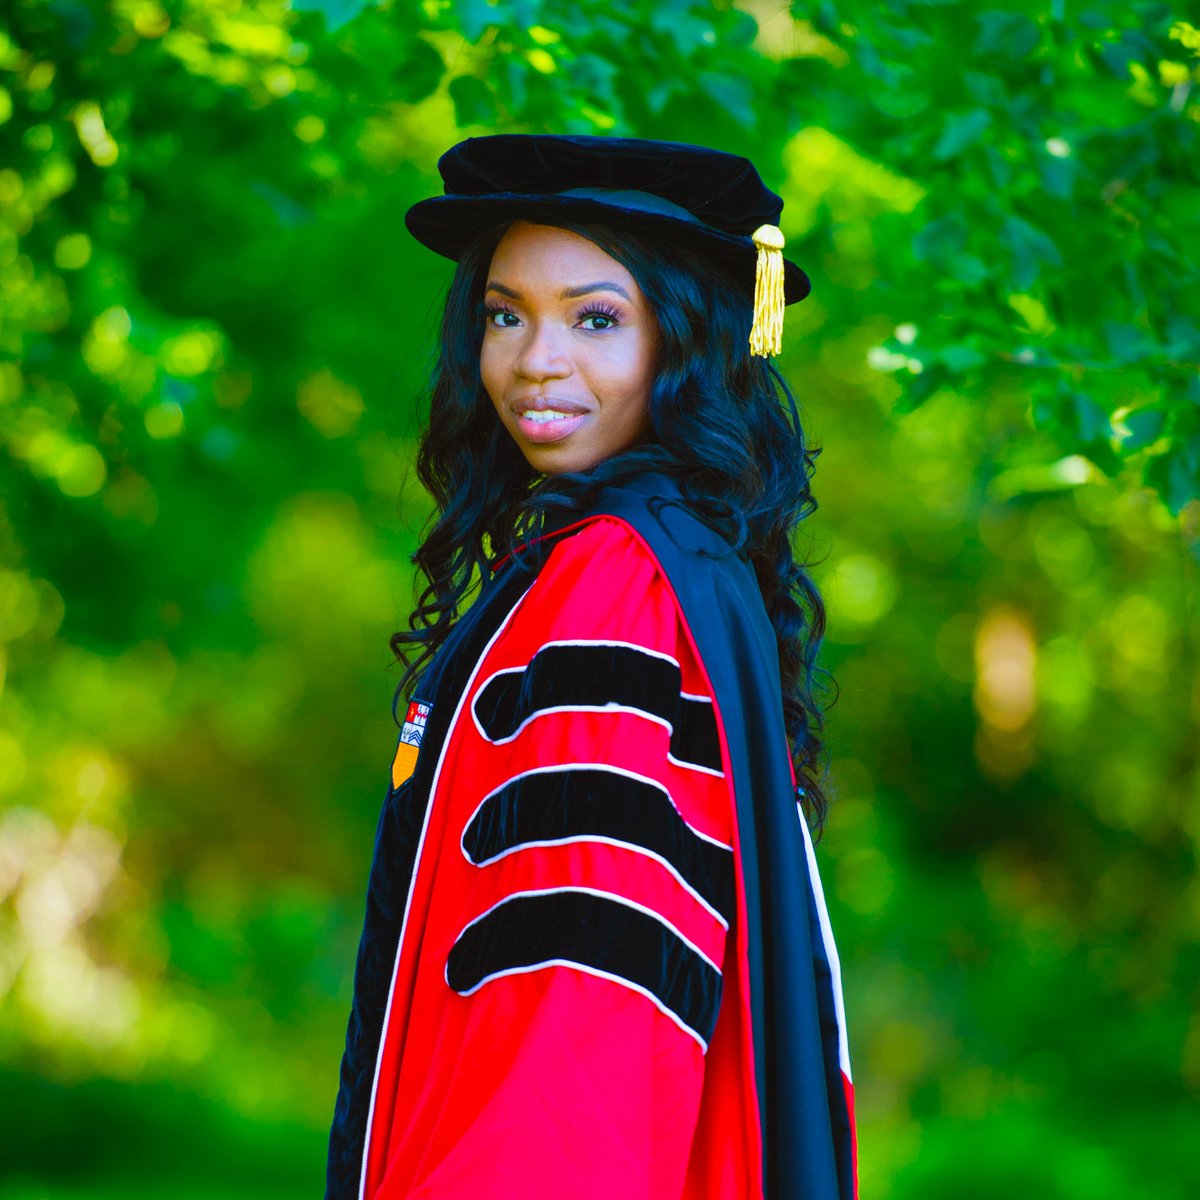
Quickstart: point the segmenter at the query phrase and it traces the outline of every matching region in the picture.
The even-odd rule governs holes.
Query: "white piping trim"
[[[631,649],[650,656],[664,660],[681,669],[679,661],[673,656],[665,652],[655,650],[641,644],[618,639],[557,639],[543,643],[538,652],[550,646],[582,646],[591,647],[598,646],[617,647]]]
[[[483,920],[493,912],[516,899],[557,894],[584,894],[611,901],[640,912],[659,922],[713,968],[719,976],[723,974],[719,966],[699,947],[666,918],[656,911],[627,898],[608,891],[582,886],[570,886],[512,892],[491,906],[478,916],[465,924],[455,940],[456,944],[469,929]]]
[[[847,1028],[842,989],[840,962],[829,917],[813,845],[801,804],[797,803],[797,811],[803,835],[811,885],[813,889],[825,952],[830,968],[835,1011],[838,1027],[839,1064],[848,1081],[852,1081],[848,1045]]]
[[[733,852],[733,846],[707,834],[692,825],[682,813],[668,789],[659,781],[628,769],[605,763],[568,763],[534,767],[513,775],[484,796],[468,819],[463,833],[487,802],[517,780],[536,774],[560,773],[579,770],[596,770],[618,775],[649,785],[663,792],[669,802],[686,827],[698,837],[721,849]]]
[[[728,932],[728,920],[688,882],[670,861],[642,845],[600,835],[571,835],[560,838],[523,842],[487,859],[477,862],[471,858],[465,847],[465,834],[487,802],[516,781],[530,776],[584,770],[602,771],[647,784],[662,792],[686,829],[698,838],[722,850],[733,853],[734,847],[700,831],[685,818],[667,788],[657,781],[626,769],[602,763],[572,763],[532,768],[514,775],[487,794],[480,802],[465,823],[459,841],[462,856],[470,865],[480,868],[491,865],[525,849],[550,847],[573,844],[598,843],[626,849],[657,862],[665,868],[687,893],[691,896]]]
[[[685,1033],[696,1041],[703,1055],[707,1053],[708,1044],[699,1033],[685,1022],[650,991],[627,979],[585,964],[565,959],[548,959],[536,964],[499,971],[485,977],[470,991],[458,994],[466,997],[474,994],[486,984],[506,976],[528,974],[555,966],[561,966],[613,982],[643,996]]]
[[[520,967],[507,968],[484,977],[468,991],[456,993],[465,997],[473,995],[487,983],[506,976],[532,973],[553,966],[562,966],[609,980],[644,996],[683,1031],[696,1040],[703,1053],[707,1052],[708,1044],[697,1031],[687,1024],[650,991],[627,979],[585,964],[566,959],[548,959],[541,962]],[[584,887],[561,887],[545,889],[536,889],[511,893],[466,924],[455,939],[455,946],[467,931],[495,911],[514,900],[527,897],[556,894],[586,894],[609,900],[643,913],[659,922],[713,968],[719,978],[723,979],[722,971],[705,952],[659,913],[624,897],[602,890]],[[443,973],[449,988],[448,960]]]
[[[667,757],[668,761],[673,765],[683,769],[693,770],[703,774],[709,775],[718,778],[725,778],[725,772],[721,769],[707,767],[700,764],[685,761],[678,759],[668,752]]]
[[[541,716],[565,713],[625,713],[639,716],[666,729],[669,735],[674,733],[672,722],[649,711],[630,706],[613,703],[602,705],[561,705],[539,708],[528,716],[515,730],[511,735],[498,739],[491,739],[484,730],[475,712],[475,703],[487,684],[486,682],[476,694],[471,707],[472,718],[481,737],[491,745],[498,746],[510,744],[531,724]],[[512,672],[497,672],[497,674]]]
[[[729,928],[728,922],[717,909],[685,879],[671,862],[655,852],[637,844],[599,835],[573,835],[561,838],[522,842],[490,858],[478,862],[468,859],[471,865],[481,868],[494,864],[523,850],[534,848],[544,848],[577,844],[602,844],[624,849],[659,863],[675,880],[726,932]]]
[[[365,1190],[373,1121],[382,1062],[394,997],[394,991],[417,878],[430,819],[448,746],[457,727],[463,705],[484,660],[529,592],[528,587],[515,602],[481,652],[460,697],[443,742],[430,787],[420,836],[415,854],[396,952],[391,981],[382,1026],[363,1142],[362,1164],[359,1188],[359,1200],[365,1200]]]
[[[578,639],[564,639],[545,642],[535,651],[529,662],[522,666],[499,669],[491,674],[479,687],[470,705],[470,714],[480,736],[491,745],[506,745],[515,740],[532,722],[545,715],[576,712],[609,713],[625,713],[638,716],[664,727],[672,737],[675,731],[673,723],[660,716],[635,707],[610,703],[605,705],[564,705],[541,708],[531,714],[507,737],[494,740],[489,737],[478,718],[476,706],[479,697],[492,681],[503,675],[523,673],[531,667],[538,654],[550,646],[604,646],[628,648],[671,663],[681,670],[678,660],[672,656],[637,644],[621,641]],[[673,765],[719,778],[725,778],[725,771],[678,759],[668,751],[667,758]],[[681,691],[681,699],[712,705],[715,716],[715,704],[712,697]]]

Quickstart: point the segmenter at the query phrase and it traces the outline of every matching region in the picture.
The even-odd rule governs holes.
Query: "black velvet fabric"
[[[495,674],[480,691],[472,705],[485,736],[492,742],[505,741],[541,712],[565,708],[598,709],[613,705],[642,711],[670,725],[670,755],[682,763],[719,771],[721,767],[720,749],[712,703],[682,696],[679,664],[635,647],[598,642],[590,644],[549,645],[539,650],[526,669]]]
[[[777,224],[782,210],[782,198],[766,188],[753,164],[744,157],[693,145],[652,140],[586,136],[518,135],[509,134],[468,139],[447,151],[438,164],[449,194],[480,195],[492,193],[554,193],[586,187],[620,190],[638,190],[658,195],[686,209],[706,224],[729,233],[749,236],[763,223]]]
[[[653,1000],[699,1038],[706,1049],[717,1020],[723,983],[719,970],[662,921],[625,903],[578,889],[563,888],[552,892],[512,895],[462,930],[448,956],[446,982],[458,993],[468,995],[496,977],[560,963],[573,963],[628,982]]]
[[[558,770],[541,770],[516,777],[485,799],[464,831],[462,845],[472,863],[485,865],[520,847],[599,838],[644,850],[669,864],[683,881],[728,925],[733,921],[735,906],[732,850],[700,836],[685,820],[662,784],[601,766],[581,767],[573,764]]]
[[[684,250],[706,255],[725,269],[736,286],[753,289],[756,254],[750,235],[762,224],[778,225],[784,202],[765,185],[752,163],[742,156],[687,144],[638,139],[583,136],[502,134],[468,139],[449,149],[438,162],[446,194],[418,202],[405,215],[406,226],[418,241],[445,257],[457,260],[480,232],[491,225],[518,220],[565,220],[602,224],[668,237]],[[788,304],[804,299],[812,288],[805,272],[785,259],[785,294]],[[629,192],[657,197],[685,211],[677,214],[646,211]],[[577,189],[601,189],[612,194],[598,198],[566,195]]]

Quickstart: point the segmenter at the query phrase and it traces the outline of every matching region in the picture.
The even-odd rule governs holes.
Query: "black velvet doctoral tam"
[[[466,139],[448,150],[438,162],[446,194],[418,202],[405,214],[406,227],[419,242],[456,262],[479,234],[490,226],[518,220],[592,223],[647,233],[678,244],[682,253],[701,254],[717,264],[737,287],[753,289],[757,252],[751,237],[761,225],[779,225],[783,200],[766,186],[752,163],[742,156],[688,144],[612,137],[504,134]],[[810,293],[809,278],[796,264],[783,261],[786,303],[798,302]]]

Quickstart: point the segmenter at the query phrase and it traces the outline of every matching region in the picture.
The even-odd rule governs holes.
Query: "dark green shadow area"
[[[172,1196],[173,1200],[205,1200],[209,1198],[270,1200],[319,1196],[324,1188],[325,1131],[283,1121],[276,1123],[250,1121],[203,1096],[163,1083],[122,1083],[95,1079],[68,1086],[4,1071],[0,1075],[0,1110],[6,1114],[6,1135],[0,1179],[0,1194],[7,1200],[60,1200]]]

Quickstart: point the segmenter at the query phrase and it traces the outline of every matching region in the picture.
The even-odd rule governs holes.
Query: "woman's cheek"
[[[482,383],[489,396],[498,408],[502,398],[504,389],[504,373],[501,361],[501,350],[496,344],[495,339],[485,334],[480,356],[480,374]]]

